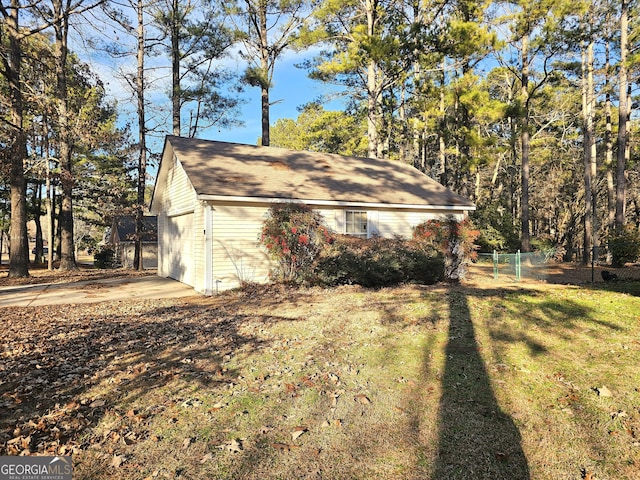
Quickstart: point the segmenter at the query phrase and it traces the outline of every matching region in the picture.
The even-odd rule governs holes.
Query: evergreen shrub
[[[316,264],[315,273],[312,283],[328,286],[354,284],[369,288],[378,288],[407,283],[434,284],[443,278],[444,259],[433,250],[429,251],[418,248],[412,243],[400,238],[379,238],[363,239],[346,235],[337,235],[332,245],[322,252]]]
[[[630,262],[635,262],[640,256],[640,232],[637,227],[627,226],[620,233],[612,235],[608,241],[609,250],[612,256],[612,266],[617,267],[621,267]]]
[[[113,269],[117,267],[117,264],[115,256],[115,252],[111,247],[102,246],[94,255],[94,267],[101,269]]]

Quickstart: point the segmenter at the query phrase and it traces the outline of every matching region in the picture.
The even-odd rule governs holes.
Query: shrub
[[[640,231],[634,227],[628,226],[624,228],[622,232],[611,236],[608,241],[609,250],[612,256],[612,266],[617,267],[622,267],[628,262],[635,262],[640,255]]]
[[[267,213],[260,236],[260,241],[265,247],[271,258],[275,260],[277,265],[273,273],[275,279],[289,282],[302,283],[311,270],[314,260],[323,247],[331,241],[331,236],[327,228],[323,226],[321,214],[302,204],[296,203],[279,203],[273,205]]]
[[[346,235],[338,235],[330,247],[325,250],[318,258],[312,283],[329,286],[345,284],[355,284],[370,288],[378,288],[395,285],[405,282],[432,284],[442,279],[444,263],[442,257],[437,255],[435,251],[427,252],[400,238],[389,239],[381,238],[362,239]]]
[[[115,256],[115,251],[111,248],[104,246],[94,254],[94,267],[101,269],[111,269],[116,268],[117,264]]]
[[[415,227],[413,233],[413,240],[419,248],[425,250],[434,249],[444,257],[444,276],[447,281],[457,282],[466,276],[468,264],[477,257],[475,241],[479,235],[479,231],[474,228],[470,220],[466,219],[459,222],[453,217],[449,217],[445,220],[429,220]]]

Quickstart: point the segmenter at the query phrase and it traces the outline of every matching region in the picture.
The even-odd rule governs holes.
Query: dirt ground
[[[623,280],[640,280],[640,264],[628,264],[622,268],[616,268],[606,265],[586,266],[580,263],[554,263],[528,268],[523,264],[521,279],[517,282],[514,271],[501,267],[498,272],[498,279],[494,278],[493,265],[486,263],[481,264],[472,264],[469,269],[469,273],[464,283],[478,287],[485,286],[501,286],[523,284],[568,284],[575,285],[595,283],[603,283],[602,271],[606,270]]]
[[[640,264],[628,264],[622,268],[615,268],[605,265],[597,265],[592,269],[590,265],[586,266],[580,263],[553,263],[529,268],[523,263],[521,279],[517,281],[514,272],[508,268],[501,266],[498,273],[499,278],[495,279],[492,265],[488,263],[478,263],[470,265],[467,277],[463,283],[477,287],[516,286],[520,284],[569,284],[576,285],[603,282],[601,271],[606,270],[617,275],[618,279],[629,280],[640,280]],[[56,270],[49,271],[45,266],[29,266],[30,277],[13,279],[8,278],[8,266],[3,264],[0,270],[0,286],[7,286],[49,283],[68,283],[80,281],[110,278],[148,276],[157,274],[155,270],[146,270],[142,272],[128,269],[102,270],[91,267],[81,266],[77,271],[69,272],[63,272]]]

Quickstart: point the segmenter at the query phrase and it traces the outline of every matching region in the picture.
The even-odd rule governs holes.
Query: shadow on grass
[[[588,286],[588,288],[595,290],[600,290],[626,294],[640,297],[640,280],[625,279],[596,283]]]
[[[249,316],[238,314],[233,298],[213,303],[160,305],[157,301],[139,302],[132,306],[119,302],[90,305],[6,309],[3,328],[3,348],[0,352],[0,455],[39,454],[57,455],[71,453],[74,445],[83,448],[104,440],[91,431],[108,415],[124,416],[119,407],[135,408],[145,418],[186,399],[172,398],[182,382],[209,388],[237,381],[237,371],[223,367],[230,358],[240,359],[259,349],[269,347],[269,342],[252,333],[261,325],[293,319],[267,315]],[[150,412],[145,397],[154,391],[168,402]]]
[[[447,294],[450,314],[449,328],[444,371],[441,379],[443,391],[439,408],[439,434],[437,459],[433,479],[438,480],[473,479],[512,480],[530,479],[529,466],[521,445],[521,437],[518,429],[511,418],[501,410],[494,393],[476,339],[467,297],[464,293],[451,291]]]

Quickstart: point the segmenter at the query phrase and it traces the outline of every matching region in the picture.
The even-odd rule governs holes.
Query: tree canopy
[[[159,152],[142,140],[170,133],[207,136],[212,126],[219,130],[237,125],[243,93],[248,85],[261,88],[261,138],[262,144],[359,156],[384,157],[411,164],[476,203],[475,220],[481,231],[480,242],[485,249],[527,250],[557,245],[584,258],[626,226],[640,226],[637,97],[640,33],[637,1],[457,0],[416,2],[412,0],[237,1],[230,3],[204,0],[187,4],[154,0],[119,3],[78,1],[74,3],[2,0],[0,31],[0,101],[4,107],[0,127],[0,153],[4,212],[0,224],[5,232],[11,229],[12,271],[17,275],[27,274],[26,220],[42,213],[45,176],[57,192],[50,205],[64,227],[67,210],[60,198],[74,200],[72,208],[93,223],[104,223],[119,212],[135,212],[144,202],[147,169],[140,169],[141,150],[156,158]],[[311,80],[340,86],[342,109],[328,108],[324,98],[308,98],[296,118],[270,119],[270,86],[283,54],[295,50]],[[100,72],[71,47],[81,44],[112,58],[138,106],[138,120],[126,106],[110,101]],[[128,131],[137,122],[137,138]]]

